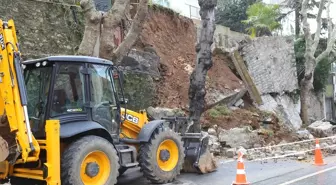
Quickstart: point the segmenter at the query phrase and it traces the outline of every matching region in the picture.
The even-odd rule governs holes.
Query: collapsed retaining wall
[[[299,89],[296,68],[294,48],[294,40],[288,37],[261,37],[252,40],[248,40],[242,45],[241,54],[243,57],[249,72],[261,96],[263,103],[259,108],[262,110],[276,113],[281,119],[287,129],[292,130],[297,130],[301,127],[302,123],[300,116],[300,102],[296,91]]]

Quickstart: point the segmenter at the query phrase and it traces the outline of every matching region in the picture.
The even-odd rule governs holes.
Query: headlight
[[[40,67],[41,63],[39,61],[37,64],[36,62],[36,67]]]
[[[42,66],[46,66],[47,65],[47,61],[44,61],[42,64]]]

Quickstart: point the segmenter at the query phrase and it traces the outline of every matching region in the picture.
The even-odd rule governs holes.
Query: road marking
[[[329,168],[328,168],[314,173],[306,175],[307,176],[303,176],[299,178],[292,180],[278,185],[287,185],[303,180],[313,176],[321,174],[332,170],[336,169],[336,166],[333,167]]]

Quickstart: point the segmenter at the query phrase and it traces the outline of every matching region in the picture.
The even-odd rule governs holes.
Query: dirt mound
[[[281,126],[281,121],[275,114],[264,112],[254,108],[230,110],[225,106],[217,106],[205,112],[202,122],[202,126],[205,130],[216,125],[220,128],[227,130],[238,127],[251,126],[253,130],[257,130],[258,134],[263,140],[266,145],[272,142],[272,143],[277,144],[284,140],[287,142],[292,142],[298,139],[291,133]]]
[[[195,65],[196,56],[195,47],[197,35],[196,32],[196,28],[192,20],[179,15],[171,11],[159,10],[150,10],[137,46],[139,48],[144,48],[148,46],[153,47],[161,59],[160,71],[162,78],[156,82],[157,90],[157,94],[155,106],[163,107],[187,109],[189,101],[188,97],[189,79],[191,73]],[[216,93],[228,94],[234,91],[234,90],[242,87],[242,83],[231,71],[226,65],[227,58],[223,55],[220,54],[213,57],[214,65],[209,72],[207,80],[207,88],[216,89]]]
[[[213,125],[217,125],[222,128],[227,130],[232,128],[246,126],[252,126],[253,129],[257,129],[260,128],[260,123],[262,119],[258,113],[248,110],[244,109],[230,110],[224,106],[218,106],[214,108],[207,111],[204,115],[205,121],[204,119],[202,127],[210,127]]]

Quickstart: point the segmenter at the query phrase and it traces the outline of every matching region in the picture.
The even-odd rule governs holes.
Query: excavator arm
[[[36,161],[40,151],[40,148],[38,143],[32,134],[29,122],[27,107],[27,98],[26,91],[21,64],[21,55],[19,51],[19,47],[13,19],[5,22],[0,19],[0,118],[7,117],[7,121],[9,125],[9,129],[10,133],[15,135],[15,139],[17,144],[17,151],[21,156],[21,162]]]

